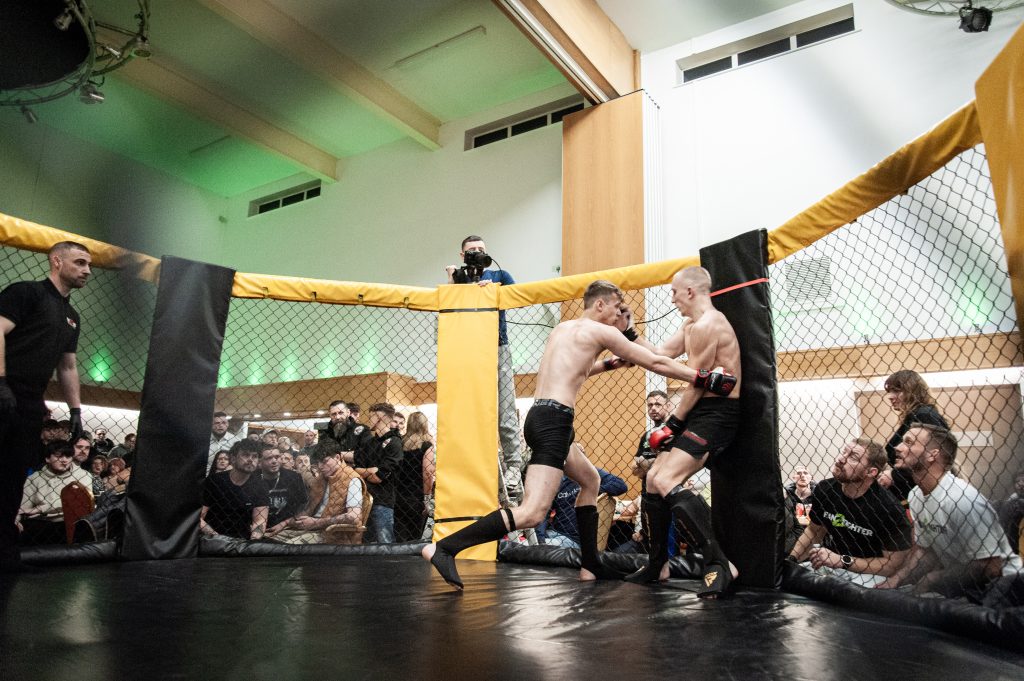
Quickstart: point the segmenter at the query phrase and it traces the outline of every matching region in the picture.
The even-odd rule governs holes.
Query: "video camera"
[[[485,269],[491,265],[493,261],[491,257],[487,253],[480,251],[468,251],[464,253],[464,266],[454,271],[452,275],[454,283],[459,284],[472,283],[479,282]]]

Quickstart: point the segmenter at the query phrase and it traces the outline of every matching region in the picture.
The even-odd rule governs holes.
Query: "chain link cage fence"
[[[420,542],[432,533],[436,419],[437,314],[403,309],[265,300],[233,299],[229,314],[222,353],[203,493],[203,534],[290,544],[343,544]]]
[[[924,181],[798,253],[770,267],[770,283],[778,358],[780,414],[779,451],[786,486],[787,550],[813,570],[869,587],[896,588],[917,594],[939,594],[999,605],[999,577],[1019,569],[1024,485],[1024,423],[1022,419],[1022,348],[993,194],[982,146],[961,154]]]
[[[118,272],[94,267],[86,286],[72,293],[71,302],[81,318],[81,330],[77,351],[84,433],[73,443],[65,397],[54,379],[44,394],[49,413],[41,431],[42,457],[34,463],[25,485],[19,517],[20,543],[24,546],[61,545],[120,539],[124,529],[124,495],[134,461],[139,410],[157,288],[155,284]],[[49,271],[46,255],[4,246],[0,248],[0,289],[19,281],[43,280]]]

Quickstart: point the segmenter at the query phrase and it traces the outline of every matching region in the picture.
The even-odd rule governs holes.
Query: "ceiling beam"
[[[324,80],[341,93],[354,99],[366,108],[388,121],[427,148],[436,150],[440,146],[438,141],[440,121],[359,64],[343,55],[312,31],[264,0],[198,0],[201,4],[217,13],[262,43],[272,47],[283,55]]]
[[[597,4],[596,0],[492,0],[575,86],[586,97],[594,103],[601,103],[635,91],[640,88],[639,57],[620,30]]]
[[[166,59],[154,57],[149,59],[135,59],[113,73],[118,79],[181,107],[194,115],[218,124],[229,132],[300,166],[303,170],[324,181],[333,182],[338,180],[340,162],[338,158],[215,93],[221,88],[169,63]]]

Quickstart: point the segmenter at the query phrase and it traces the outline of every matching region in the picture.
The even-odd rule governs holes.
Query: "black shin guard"
[[[599,579],[607,578],[608,576],[600,561],[600,557],[597,545],[597,537],[599,517],[596,506],[588,505],[575,507],[577,523],[580,541],[581,559],[581,567],[592,573]]]
[[[673,414],[669,416],[664,425],[670,429],[676,437],[685,431],[685,422],[680,420]]]
[[[680,485],[672,489],[665,499],[673,514],[682,524],[687,534],[688,543],[703,554],[705,548],[712,539],[711,509],[703,498]]]
[[[703,557],[703,586],[698,592],[698,596],[704,598],[715,598],[725,594],[732,581],[730,563],[714,539],[712,528],[711,511],[704,499],[681,486],[676,486],[666,498],[672,512],[680,521],[693,544]]]
[[[660,495],[648,492],[643,495],[642,502],[642,509],[646,522],[646,528],[650,547],[648,565],[626,577],[624,580],[635,583],[646,583],[658,581],[662,569],[668,558],[668,535],[671,519],[670,507]]]

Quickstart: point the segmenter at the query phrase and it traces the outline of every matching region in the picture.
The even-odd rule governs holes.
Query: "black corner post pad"
[[[127,490],[126,525],[121,557],[130,560],[186,558],[198,555],[198,522],[220,360],[235,270],[174,257],[162,258],[160,277],[142,394],[135,463]]]
[[[739,570],[738,584],[762,588],[778,588],[781,583],[784,540],[784,504],[778,450],[778,418],[776,358],[768,283],[767,234],[766,230],[755,230],[699,250],[701,264],[711,273],[712,285],[713,303],[731,323],[741,346],[741,426],[733,443],[724,451],[714,455],[710,465],[713,495],[712,522],[716,539],[726,554]]]

